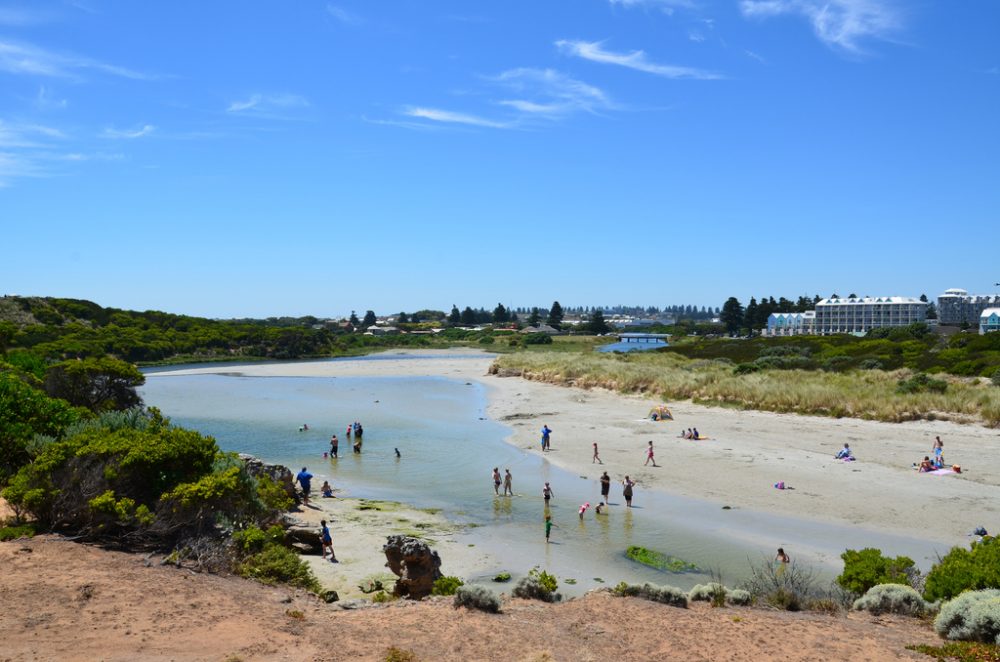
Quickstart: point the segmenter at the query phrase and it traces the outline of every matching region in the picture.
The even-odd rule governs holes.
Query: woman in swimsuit
[[[543,490],[543,498],[546,506],[548,506],[550,500],[554,495],[554,493],[548,482],[545,482]]]
[[[512,485],[512,477],[511,473],[509,469],[505,469],[504,484],[504,496],[513,496]]]
[[[499,488],[501,484],[501,478],[498,467],[495,467],[492,472],[493,482],[494,480],[495,492],[499,496]]]
[[[632,507],[633,488],[635,484],[629,477],[630,476],[626,475],[623,484],[623,497],[625,498],[627,507]]]
[[[601,488],[601,493],[602,499],[605,503],[609,503],[610,482],[610,478],[606,470],[600,478]]]

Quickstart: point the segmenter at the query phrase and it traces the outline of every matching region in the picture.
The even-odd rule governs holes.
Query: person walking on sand
[[[322,556],[323,560],[326,560],[326,552],[329,547],[330,553],[330,561],[333,563],[338,563],[338,560],[336,559],[332,543],[332,537],[325,519],[320,521],[322,526],[321,532],[322,546]]]
[[[550,450],[550,440],[551,430],[546,423],[543,427],[541,432],[542,436],[541,440],[542,450],[546,451]]]
[[[653,442],[651,439],[648,443],[646,458],[646,463],[645,461],[644,466],[648,465],[651,461],[654,467],[658,467],[655,462],[654,453]]]
[[[501,476],[498,467],[494,467],[492,474],[495,490],[496,495],[499,495],[499,490],[501,483]]]
[[[940,457],[943,452],[943,443],[940,438],[940,436],[936,436],[934,444],[932,449],[935,457]]]
[[[554,494],[549,482],[545,482],[543,489],[543,495],[544,503],[547,508],[550,501]]]
[[[602,460],[600,459],[598,450],[598,446],[597,442],[593,442],[593,452],[592,463],[598,463],[603,464]]]
[[[330,445],[331,448],[330,453],[331,457],[336,458],[338,457],[339,441],[337,435],[333,434],[331,438]]]
[[[309,496],[311,488],[311,480],[313,475],[308,472],[306,467],[303,467],[301,471],[297,475],[295,480],[300,483],[303,495],[303,502],[307,507],[309,504]]]
[[[605,470],[600,478],[601,490],[601,494],[602,498],[605,503],[609,503],[609,496],[611,480],[609,474]]]
[[[553,524],[551,515],[546,515],[545,520],[545,537],[547,545],[550,541],[550,534],[553,527],[559,528],[558,526]]]
[[[504,482],[504,496],[513,496],[512,485],[512,475],[509,468],[505,469]]]
[[[634,489],[635,484],[627,474],[623,481],[623,496],[626,502],[627,507],[632,507],[633,487]]]

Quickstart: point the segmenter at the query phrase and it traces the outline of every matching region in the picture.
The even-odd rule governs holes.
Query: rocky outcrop
[[[278,485],[282,487],[287,494],[298,502],[299,498],[296,493],[293,474],[288,468],[282,465],[264,463],[263,461],[256,457],[248,454],[239,454],[239,458],[243,461],[247,469],[248,473],[255,477],[266,476]]]
[[[440,571],[441,561],[437,552],[432,550],[427,544],[415,538],[400,535],[388,536],[383,549],[387,559],[387,567],[400,578],[396,581],[393,592],[397,596],[419,600],[431,594],[434,582],[443,575]]]
[[[322,543],[319,529],[317,527],[301,526],[293,526],[286,529],[286,539],[287,543],[301,554],[314,555],[318,555],[322,554]]]

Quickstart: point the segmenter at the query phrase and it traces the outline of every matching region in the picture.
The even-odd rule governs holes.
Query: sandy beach
[[[552,429],[552,450],[545,455],[549,462],[594,480],[606,469],[615,481],[628,474],[638,482],[637,501],[645,489],[713,501],[719,504],[823,522],[832,522],[940,542],[946,545],[966,544],[973,528],[1000,529],[1000,433],[994,429],[938,421],[887,423],[712,408],[685,402],[668,402],[676,420],[659,423],[645,417],[655,401],[598,390],[585,390],[487,374],[493,358],[452,358],[449,351],[427,350],[406,352],[422,355],[421,360],[327,361],[208,367],[175,371],[170,374],[237,372],[251,376],[441,376],[464,381],[477,381],[488,387],[489,416],[513,428],[508,443],[540,455],[539,430],[544,423]],[[946,459],[963,467],[962,475],[938,476],[917,473],[911,465],[930,453],[935,435],[943,440]],[[848,464],[832,458],[847,441],[859,460]],[[643,467],[646,445],[652,439],[659,468]],[[695,426],[709,441],[679,439],[680,430]],[[592,464],[592,442],[598,442],[603,466]],[[777,490],[772,486],[780,480],[793,489]]]

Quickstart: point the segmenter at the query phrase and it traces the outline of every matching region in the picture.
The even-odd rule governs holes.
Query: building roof
[[[965,296],[969,293],[965,290],[960,288],[951,288],[946,290],[942,296]]]
[[[863,305],[896,304],[916,304],[925,303],[916,298],[912,297],[886,296],[888,297],[856,297],[852,298],[848,297],[823,299],[816,304],[816,306],[842,305],[846,304]]]
[[[984,309],[981,314],[980,319],[988,318],[993,315],[1000,317],[1000,308],[995,307],[991,308]]]

